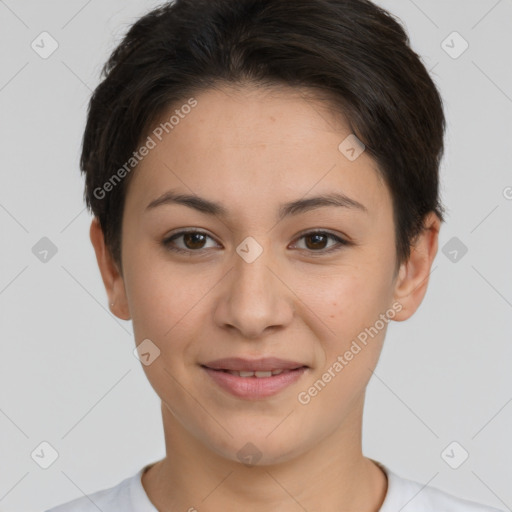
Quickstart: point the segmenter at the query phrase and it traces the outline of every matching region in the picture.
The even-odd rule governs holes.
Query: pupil
[[[195,237],[203,237],[204,239],[204,235],[200,233],[190,233],[185,235],[185,242],[186,246],[193,249],[194,248],[201,248],[201,241],[199,242],[199,246],[194,245],[194,242],[198,239],[194,240]]]
[[[307,239],[313,239],[317,241],[318,243],[318,239],[324,239],[324,243],[325,241],[325,235],[319,234],[310,235]],[[318,246],[316,244],[316,242],[313,242],[313,246],[312,248],[318,248]],[[309,249],[310,247],[311,249],[310,244],[307,244]],[[320,245],[322,245],[321,243],[320,241]],[[320,248],[322,248],[321,246]]]

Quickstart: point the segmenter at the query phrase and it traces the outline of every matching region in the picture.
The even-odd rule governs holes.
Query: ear
[[[95,216],[90,227],[90,239],[95,251],[97,261],[101,275],[109,300],[110,310],[119,318],[126,320],[130,320],[130,316],[123,278],[105,243],[104,234],[102,230],[98,219]],[[112,302],[115,305],[111,306]]]
[[[395,315],[394,321],[404,321],[413,315],[420,305],[425,295],[427,288],[432,264],[438,249],[438,238],[441,222],[439,218],[434,212],[430,212],[425,218],[423,225],[424,229],[418,236],[411,248],[411,254],[407,262],[402,263],[396,281],[394,292],[394,299],[402,305],[402,310]]]

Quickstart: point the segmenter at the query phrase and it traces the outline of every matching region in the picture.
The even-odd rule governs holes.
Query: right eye
[[[195,230],[182,230],[166,238],[161,243],[168,249],[175,252],[188,253],[190,254],[194,252],[198,253],[205,249],[204,244],[207,238],[214,239],[204,232]],[[181,239],[184,247],[178,246],[174,241]]]

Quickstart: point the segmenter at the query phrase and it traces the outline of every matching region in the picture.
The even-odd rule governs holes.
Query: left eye
[[[313,252],[318,252],[329,253],[339,249],[343,246],[349,244],[346,240],[336,235],[332,234],[328,232],[320,231],[313,231],[302,235],[298,240],[306,239],[306,249],[313,249]],[[328,249],[325,249],[324,244],[329,239],[334,240],[336,243]],[[312,241],[308,244],[307,240]]]
[[[163,245],[171,251],[188,253],[195,252],[199,252],[206,248],[204,244],[207,238],[214,239],[204,232],[190,230],[192,231],[181,231],[167,238],[163,241]],[[305,249],[314,252],[318,252],[329,253],[342,247],[350,243],[339,236],[323,231],[313,231],[301,235],[298,240],[304,239],[306,243]],[[325,244],[329,239],[334,240],[336,243],[328,249],[325,248]],[[175,241],[179,239],[183,239],[184,248],[176,245]]]

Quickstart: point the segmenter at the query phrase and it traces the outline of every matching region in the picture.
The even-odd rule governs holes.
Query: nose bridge
[[[271,289],[275,283],[270,282],[275,278],[269,269],[272,265],[273,260],[270,249],[261,250],[261,254],[256,254],[257,250],[249,241],[240,245],[237,249],[237,258],[234,265],[234,287],[241,292],[242,299],[246,297],[268,297],[272,296]]]
[[[269,242],[265,244],[265,249],[255,238],[247,237],[239,245],[234,256],[234,265],[230,274],[230,283],[227,292],[226,300],[227,306],[222,322],[234,326],[246,337],[256,337],[264,331],[267,327],[283,325],[291,319],[291,308],[286,296],[286,288],[274,274],[278,272],[276,265],[276,260],[271,250]]]

